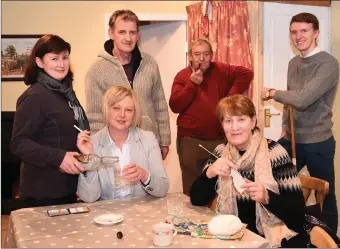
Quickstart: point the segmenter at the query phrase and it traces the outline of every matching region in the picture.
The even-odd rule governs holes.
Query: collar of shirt
[[[111,137],[109,133],[109,129],[107,126],[107,134],[109,138],[110,144],[108,145],[114,145],[115,147],[115,143],[114,141]],[[124,144],[129,143],[130,143],[131,137],[131,131],[129,127],[128,136],[125,142],[124,143]]]
[[[302,56],[301,52],[300,55],[302,58],[306,58],[316,54],[321,51],[320,47],[316,46],[314,50],[305,56]]]

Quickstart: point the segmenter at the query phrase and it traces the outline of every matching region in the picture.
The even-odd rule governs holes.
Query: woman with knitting
[[[24,81],[29,87],[18,99],[10,147],[13,154],[21,158],[22,162],[20,180],[20,197],[23,201],[23,207],[29,207],[73,203],[77,201],[76,193],[78,178],[78,174],[84,170],[83,166],[78,162],[75,156],[79,155],[77,148],[77,130],[73,129],[73,124],[85,130],[89,130],[89,124],[84,111],[78,100],[72,87],[73,74],[71,70],[69,57],[71,49],[70,44],[58,36],[49,34],[41,37],[33,48],[25,70]]]
[[[254,232],[263,236],[270,241],[272,247],[307,247],[308,237],[303,228],[305,209],[305,205],[301,188],[301,184],[294,166],[287,152],[277,142],[265,139],[256,126],[256,114],[254,105],[250,99],[242,95],[233,95],[220,100],[217,107],[217,115],[223,127],[228,143],[217,146],[213,153],[220,159],[210,158],[202,174],[192,185],[190,196],[193,205],[203,206],[207,205],[217,196],[216,212],[220,214],[233,214],[239,217],[242,222],[248,225],[247,228]],[[237,170],[245,180],[239,193],[233,185],[233,181],[230,175],[232,169]]]

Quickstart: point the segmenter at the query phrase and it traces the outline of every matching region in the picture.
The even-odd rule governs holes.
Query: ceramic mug
[[[172,244],[174,236],[177,234],[177,230],[174,228],[173,224],[163,223],[158,223],[160,224],[156,224],[152,227],[153,229],[153,243],[157,246],[169,246]]]

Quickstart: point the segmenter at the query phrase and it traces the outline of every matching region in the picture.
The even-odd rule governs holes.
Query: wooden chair
[[[318,248],[338,248],[337,244],[334,241],[330,235],[322,228],[318,226],[316,226],[312,228],[311,233],[310,232],[311,243]]]
[[[309,176],[307,176],[299,174],[300,182],[301,180],[302,189],[305,201],[306,202],[311,193],[312,190],[316,191],[315,192],[316,203],[320,204],[321,211],[322,209],[324,200],[329,191],[329,184],[327,181],[317,178]]]
[[[217,198],[218,197],[216,194],[216,196],[208,205],[209,208],[215,211],[216,210]]]

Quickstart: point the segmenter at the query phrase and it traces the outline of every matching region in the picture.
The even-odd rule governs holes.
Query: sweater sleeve
[[[153,80],[154,80],[152,90],[152,95],[151,95],[154,108],[158,125],[159,129],[160,137],[160,146],[169,146],[171,142],[170,125],[170,119],[167,102],[166,103],[165,95],[158,66],[156,62],[154,62],[155,66],[155,70]]]
[[[206,174],[208,167],[207,167],[197,179],[196,179],[191,188],[190,194],[190,198],[192,205],[199,206],[205,206],[209,204],[215,197],[217,194],[215,188],[215,187],[217,180],[217,176],[213,178],[209,179]]]
[[[299,180],[296,168],[292,163],[290,158],[288,154],[280,144],[276,144],[276,148],[285,153],[275,155],[275,159],[271,158],[273,178],[277,181],[279,188],[280,193],[278,194],[268,190],[269,198],[269,203],[265,205],[268,209],[270,211],[283,221],[287,226],[289,228],[297,232],[301,232],[302,226],[304,221],[305,207],[304,199],[302,193],[300,180]]]
[[[180,113],[184,111],[187,107],[189,107],[194,100],[197,94],[197,90],[198,86],[194,83],[189,80],[190,79],[185,79],[184,77],[186,77],[184,72],[180,72],[175,76],[174,81],[172,86],[171,97],[170,95],[169,105],[171,109],[174,113]]]
[[[296,109],[304,110],[314,103],[319,99],[327,92],[338,84],[339,80],[339,65],[336,60],[332,61],[328,61],[321,64],[316,71],[315,76],[311,78],[311,80],[304,85],[302,89],[289,90],[283,91],[279,90],[275,91],[274,100],[281,103],[293,105]]]
[[[236,94],[241,94],[248,89],[254,75],[253,71],[245,67],[241,66],[237,66],[229,65],[229,67],[226,72],[228,80],[231,80],[232,84],[232,86],[227,95],[228,96]]]
[[[37,143],[34,139],[40,128],[44,123],[45,117],[43,109],[43,101],[38,101],[42,98],[36,94],[31,94],[29,93],[19,98],[15,115],[15,119],[14,119],[12,136],[10,146],[11,152],[25,162],[40,167],[59,167],[65,156],[66,150],[51,147]]]
[[[85,78],[85,85],[86,107],[86,114],[90,124],[91,133],[94,134],[98,131],[104,127],[104,126],[101,109],[102,105],[102,99],[105,92],[100,83],[99,81],[98,83],[99,76],[96,76],[94,70],[90,69]]]

